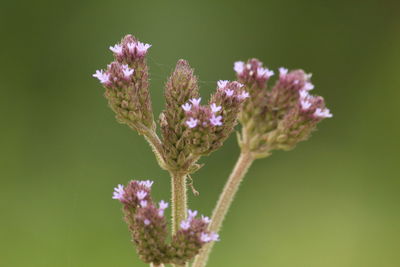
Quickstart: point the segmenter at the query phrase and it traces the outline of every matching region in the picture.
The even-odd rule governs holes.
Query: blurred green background
[[[257,161],[252,167],[236,198],[221,234],[222,241],[216,246],[208,266],[323,267],[400,267],[400,188],[398,151],[400,147],[399,105],[400,91],[400,2],[395,0],[333,1],[315,0],[305,1],[285,0],[251,1],[115,1],[40,0],[36,1],[2,1],[0,12],[1,30],[0,105],[2,124],[0,135],[0,265],[5,267],[146,266],[138,260],[117,202],[111,199],[113,187],[135,177],[155,179],[155,199],[169,199],[169,178],[166,172],[160,170],[147,144],[126,126],[117,124],[103,97],[103,90],[96,79],[91,77],[95,70],[106,66],[113,59],[108,48],[129,32],[154,45],[150,48],[151,90],[155,112],[159,114],[163,107],[163,86],[176,61],[181,58],[188,59],[200,79],[202,96],[206,98],[214,89],[218,79],[234,79],[233,61],[257,57],[275,70],[279,67],[302,68],[314,74],[315,93],[323,95],[335,117],[324,121],[311,139],[290,152],[275,152],[271,158]],[[202,160],[207,166],[193,176],[196,188],[202,193],[199,197],[190,196],[190,207],[209,215],[238,154],[236,141],[233,135],[219,151]]]

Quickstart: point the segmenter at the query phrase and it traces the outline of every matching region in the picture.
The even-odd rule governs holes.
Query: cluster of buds
[[[166,99],[166,108],[161,116],[161,125],[165,150],[168,155],[169,165],[179,169],[186,169],[190,168],[193,161],[203,155],[207,155],[221,147],[223,143],[233,130],[237,122],[237,118],[243,103],[249,95],[242,87],[244,86],[238,82],[218,81],[217,91],[211,96],[210,102],[206,105],[201,105],[201,100],[198,90],[197,79],[189,65],[186,61],[180,60],[166,85],[165,93]],[[194,171],[189,169],[188,172]]]
[[[140,42],[131,35],[127,35],[122,39],[121,43],[111,46],[110,49],[113,53],[114,57],[114,61],[108,65],[107,70],[99,70],[92,76],[97,77],[106,90],[104,95],[108,100],[109,105],[114,111],[119,122],[124,123],[143,134],[146,129],[155,130],[155,125],[152,110],[151,101],[148,87],[149,87],[148,67],[146,61],[146,54],[151,45]]]
[[[309,93],[314,87],[310,80],[312,74],[307,74],[302,70],[294,70],[289,72],[287,68],[279,68],[279,77],[272,89],[267,88],[268,81],[274,72],[263,67],[262,63],[256,59],[251,59],[247,62],[235,62],[234,67],[238,81],[244,84],[246,89],[250,95],[250,99],[245,103],[240,115],[240,121],[243,126],[240,142],[241,146],[245,146],[257,156],[262,157],[270,154],[273,149],[291,150],[299,142],[307,139],[318,123],[324,119],[332,117],[330,110],[326,108],[324,99],[319,96],[314,96]]]
[[[137,181],[135,180],[128,183],[126,187],[119,185],[114,189],[113,198],[119,200],[123,205],[124,218],[129,228],[139,256],[145,263],[152,263],[156,265],[172,263],[173,264],[183,264],[191,259],[198,254],[201,248],[207,243],[218,240],[218,234],[207,231],[210,220],[208,217],[202,216],[196,219],[197,211],[188,210],[188,218],[181,222],[180,228],[172,238],[171,242],[167,243],[168,232],[166,219],[164,213],[165,209],[168,208],[168,203],[161,201],[156,205],[151,198],[151,191],[152,181]]]

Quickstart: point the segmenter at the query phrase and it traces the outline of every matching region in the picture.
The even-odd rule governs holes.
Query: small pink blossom
[[[186,120],[186,124],[187,124],[189,128],[193,128],[197,126],[198,122],[198,120],[193,118],[190,118],[187,122]]]
[[[213,232],[209,234],[210,240],[213,241],[219,241],[219,235],[217,233]]]
[[[302,110],[307,110],[311,107],[312,103],[306,99],[302,100],[300,102]]]
[[[330,110],[326,108],[322,109],[321,108],[317,108],[314,113],[314,116],[321,118],[330,118],[334,116],[330,113]]]
[[[314,85],[312,83],[308,82],[304,85],[304,88],[303,89],[307,91],[309,91],[313,89],[314,89]]]
[[[188,220],[183,220],[180,225],[181,229],[186,230],[188,230],[190,227],[190,221]]]
[[[136,44],[137,54],[140,56],[142,56],[146,54],[148,49],[152,46],[149,44],[145,44],[141,42],[139,42]]]
[[[186,103],[181,106],[182,108],[185,112],[189,112],[191,110],[192,106],[191,104],[187,103]]]
[[[288,69],[283,67],[281,67],[280,69],[279,67],[280,77],[281,77],[285,76],[288,72]]]
[[[123,65],[122,71],[123,71],[125,78],[129,79],[130,78],[134,71],[135,70],[128,67],[130,66],[126,65]]]
[[[225,94],[229,97],[233,96],[234,92],[234,91],[230,89],[226,89],[225,92]]]
[[[139,181],[138,184],[146,187],[149,189],[151,188],[154,182],[149,180],[144,180],[146,181]]]
[[[221,89],[225,88],[226,86],[229,82],[228,80],[219,80],[217,83],[218,87]]]
[[[198,106],[199,105],[201,101],[201,97],[197,98],[198,99],[194,98],[193,98],[189,100],[194,106]]]
[[[143,208],[147,207],[148,202],[145,200],[141,200],[140,202],[140,206]]]
[[[149,219],[146,219],[143,221],[145,225],[149,225],[151,223]]]
[[[239,95],[238,94],[238,99],[241,100],[248,98],[250,96],[248,92],[244,91]]]
[[[266,68],[259,67],[257,70],[257,76],[258,78],[262,78],[267,79],[274,75],[274,72],[273,71]]]
[[[95,74],[91,75],[94,77],[98,79],[99,79],[99,81],[103,84],[108,83],[110,80],[110,74],[108,73],[106,73],[102,70],[97,70]]]
[[[166,202],[162,200],[159,203],[159,207],[158,214],[160,217],[164,216],[164,211],[167,207],[168,209],[169,204]]]
[[[215,115],[212,115],[211,119],[210,117],[210,123],[214,126],[221,126],[222,124],[221,119],[222,121],[222,116],[218,116],[216,117]]]
[[[141,190],[137,192],[136,195],[139,200],[143,200],[147,195],[147,192],[146,192],[142,190]]]
[[[210,236],[206,233],[202,232],[204,233],[201,233],[200,240],[205,243],[207,243],[211,241],[211,240]]]
[[[121,55],[123,50],[121,49],[123,48],[122,45],[118,44],[114,45],[116,46],[110,46],[109,49],[113,52],[118,55]]]
[[[199,211],[195,210],[193,211],[189,209],[188,212],[188,219],[190,220],[197,216],[198,212]]]
[[[304,90],[302,90],[299,92],[300,96],[301,99],[305,99],[311,96],[309,95],[308,91]]]
[[[134,53],[134,48],[135,50],[136,44],[133,42],[131,42],[127,44],[128,49],[130,53]]]
[[[232,85],[236,86],[237,88],[241,88],[245,85],[236,81],[235,81],[231,83],[233,84]]]
[[[212,220],[208,217],[203,215],[201,215],[202,221],[207,224],[209,224],[211,221]]]
[[[113,194],[112,199],[116,199],[122,201],[124,199],[124,195],[125,191],[124,190],[124,186],[120,184],[118,186],[114,188],[114,190]]]
[[[243,72],[245,67],[244,64],[245,66],[244,62],[240,61],[238,61],[234,63],[234,71],[239,75],[241,75]]]
[[[214,113],[218,112],[223,108],[220,106],[218,106],[214,103],[213,102],[210,106],[212,112]]]

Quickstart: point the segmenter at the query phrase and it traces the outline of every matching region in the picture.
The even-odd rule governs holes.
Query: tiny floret
[[[120,184],[118,186],[114,188],[113,196],[112,199],[116,199],[121,201],[125,198],[123,198],[125,192],[124,190],[124,186]]]
[[[241,75],[243,72],[245,67],[244,64],[245,66],[244,62],[240,61],[238,61],[234,63],[234,71],[239,75]]]
[[[314,89],[314,85],[312,83],[308,82],[304,85],[304,90],[308,91]]]
[[[212,220],[208,217],[203,215],[201,215],[202,221],[207,224],[209,224],[211,221]]]
[[[304,100],[300,100],[301,107],[303,110],[307,110],[311,107],[312,103],[306,99],[302,99]]]
[[[149,225],[151,223],[149,219],[146,219],[143,221],[145,225]]]
[[[132,42],[131,42],[127,44],[128,49],[130,53],[133,53],[136,46],[136,44]]]
[[[192,106],[191,104],[187,103],[186,103],[181,106],[182,108],[185,112],[189,112],[191,110]]]
[[[119,44],[114,45],[116,46],[110,46],[109,49],[113,52],[118,55],[121,55],[123,50],[122,51],[122,46]]]
[[[214,126],[221,126],[222,124],[221,119],[222,121],[222,116],[218,116],[216,117],[215,115],[212,115],[211,119],[210,117],[210,123]]]
[[[139,190],[136,194],[136,195],[139,200],[143,200],[147,195],[147,192],[146,192],[142,190],[140,192]]]
[[[219,80],[217,83],[218,87],[222,89],[226,87],[226,85],[230,82],[227,80]]]
[[[123,65],[122,71],[123,71],[125,78],[128,78],[126,79],[130,78],[134,71],[134,69],[129,68],[129,66],[127,65]]]
[[[218,106],[214,103],[213,102],[210,106],[212,112],[214,113],[218,112],[223,108],[220,106]]]
[[[219,235],[217,233],[213,232],[209,234],[210,240],[213,241],[219,241]]]
[[[147,187],[149,189],[151,188],[154,182],[155,181],[146,180],[144,181],[140,181],[138,182],[140,186],[141,185]]]
[[[204,233],[201,233],[200,240],[205,243],[207,243],[211,241],[211,240],[210,236],[206,233],[202,232]]]
[[[159,208],[164,210],[164,209],[168,208],[169,204],[166,202],[162,200],[159,202]]]
[[[188,230],[190,227],[190,221],[186,220],[183,220],[180,225],[181,229],[186,230]]]
[[[110,74],[106,73],[102,70],[97,70],[95,74],[92,75],[93,77],[98,78],[101,83],[104,84],[110,81],[109,78],[110,78]]]
[[[188,219],[192,219],[197,216],[198,212],[197,210],[192,211],[192,210],[189,209],[188,212]]]
[[[138,55],[141,56],[145,55],[147,52],[147,50],[152,46],[149,44],[145,44],[141,42],[138,42],[136,46],[137,52]]]
[[[143,208],[147,207],[148,202],[145,200],[141,200],[140,202],[140,206]]]
[[[274,75],[274,72],[273,71],[266,68],[259,67],[258,69],[257,67],[257,77],[260,78],[268,79],[270,77]]]
[[[234,91],[230,89],[226,89],[225,92],[225,93],[228,97],[233,96],[234,92]]]
[[[239,95],[238,94],[238,98],[241,100],[248,98],[250,96],[248,92],[244,91]]]
[[[281,67],[280,69],[279,67],[280,77],[281,77],[285,76],[288,72],[288,69],[283,67]]]
[[[326,108],[322,109],[321,108],[317,108],[314,113],[314,116],[321,118],[330,118],[334,116],[330,113],[330,110]]]
[[[194,98],[190,99],[190,101],[194,106],[198,106],[200,104],[201,100],[200,96],[199,98],[195,99],[197,98]]]
[[[198,120],[193,118],[190,118],[190,119],[186,121],[186,125],[187,124],[189,128],[193,128],[197,126],[198,122]]]

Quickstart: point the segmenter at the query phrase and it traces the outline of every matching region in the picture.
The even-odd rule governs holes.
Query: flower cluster
[[[113,53],[115,60],[108,65],[106,70],[99,70],[92,76],[97,78],[106,89],[105,96],[108,100],[110,106],[116,114],[117,120],[128,125],[140,133],[144,132],[146,128],[151,129],[155,129],[155,124],[152,111],[151,102],[148,86],[149,86],[148,69],[146,61],[146,54],[151,45],[142,43],[138,41],[131,35],[126,35],[120,43],[110,47],[110,49]]]
[[[290,71],[285,68],[279,68],[279,77],[274,85],[271,89],[267,88],[268,79],[275,73],[263,67],[261,62],[256,59],[251,59],[247,62],[235,62],[234,67],[238,81],[244,84],[246,89],[250,94],[250,100],[246,102],[240,115],[240,121],[243,126],[242,133],[241,146],[247,146],[256,156],[261,157],[269,155],[272,150],[277,149],[290,150],[299,142],[307,139],[316,127],[317,123],[326,118],[333,117],[328,108],[326,108],[324,99],[319,96],[314,96],[309,93],[314,87],[310,80],[312,74],[307,74],[302,70],[296,70]]]
[[[165,150],[170,155],[166,158],[170,160],[169,165],[176,166],[177,168],[186,169],[191,166],[192,160],[208,154],[219,148],[230,134],[237,122],[237,118],[242,104],[249,95],[246,91],[242,89],[243,85],[237,82],[219,81],[216,92],[211,97],[210,102],[206,105],[201,105],[201,99],[198,92],[197,79],[193,74],[193,71],[186,61],[180,60],[177,65],[175,70],[167,83],[165,93],[167,103],[166,108],[161,117],[161,125]]]
[[[172,241],[168,245],[167,240],[168,233],[166,220],[164,212],[168,207],[168,202],[162,201],[155,205],[151,197],[151,193],[152,181],[139,181],[133,180],[125,187],[119,184],[114,190],[112,198],[118,200],[122,203],[126,221],[130,230],[139,255],[142,260],[147,263],[153,263],[157,265],[170,263],[177,264],[183,264],[197,255],[204,244],[218,240],[218,234],[207,231],[208,226],[211,221],[208,217],[202,216],[196,219],[197,211],[188,210],[188,218],[182,222],[180,230],[172,237]]]

